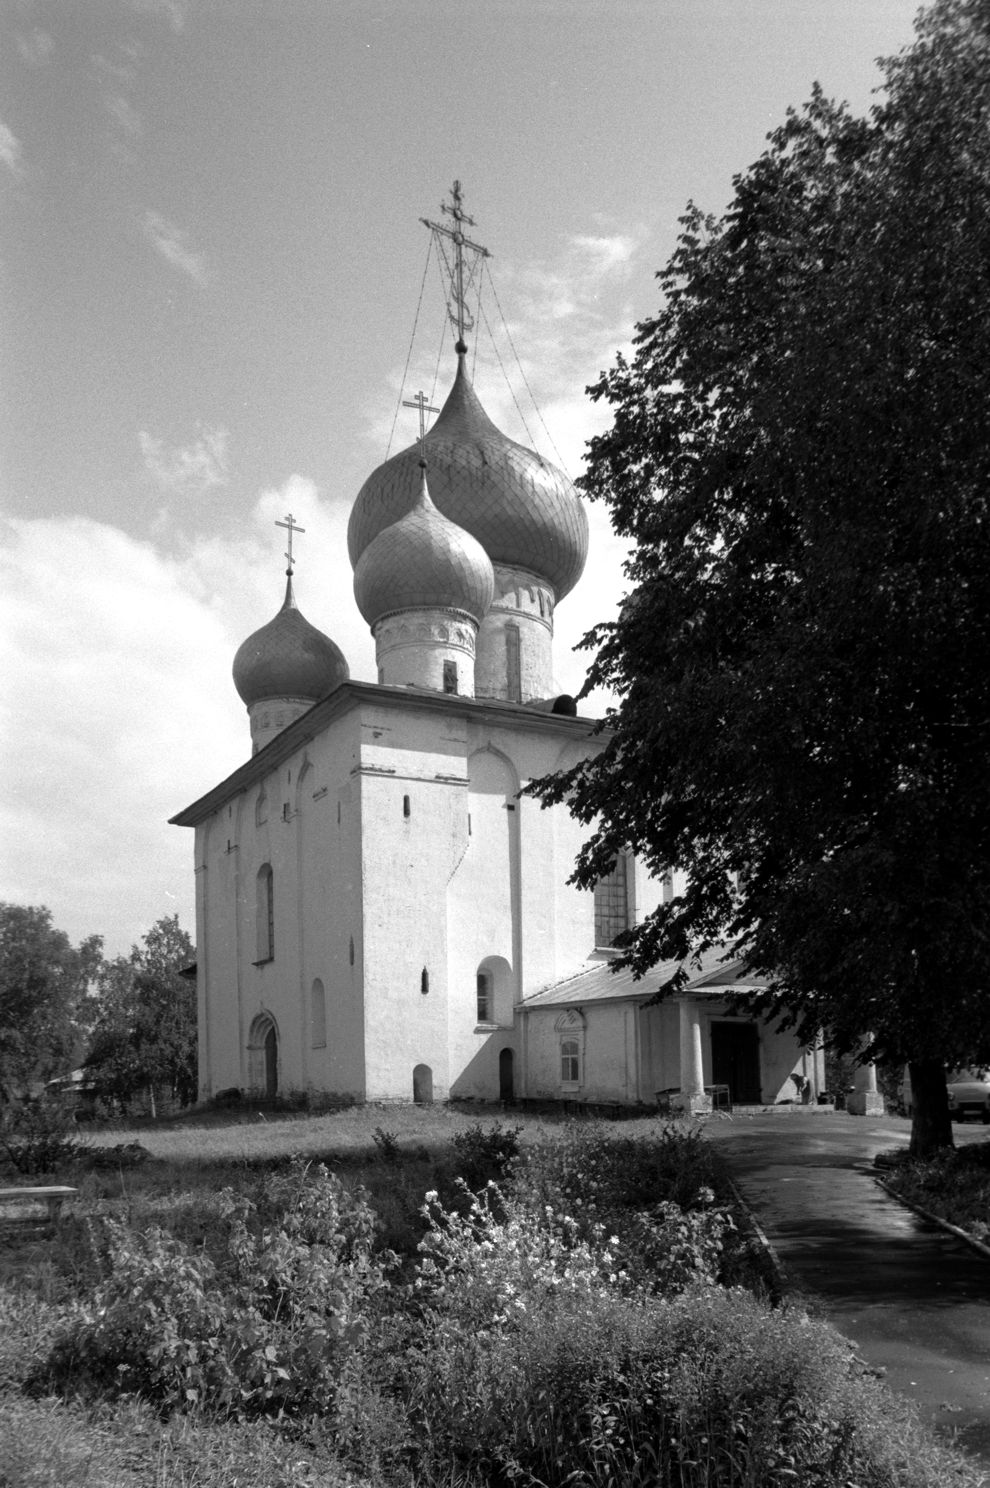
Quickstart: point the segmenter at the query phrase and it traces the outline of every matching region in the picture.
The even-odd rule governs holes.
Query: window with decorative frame
[[[578,1087],[581,1082],[581,1050],[580,1041],[575,1038],[566,1038],[561,1041],[560,1048],[561,1072],[561,1087]]]
[[[558,1048],[560,1089],[566,1093],[572,1093],[580,1090],[584,1083],[584,1064],[585,1020],[579,1009],[572,1008],[566,1010],[556,1019],[554,1028],[559,1040]]]

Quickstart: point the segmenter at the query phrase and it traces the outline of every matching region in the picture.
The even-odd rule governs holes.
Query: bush
[[[419,1482],[440,1485],[455,1476],[468,1485],[510,1481],[524,1488],[564,1488],[567,1484],[675,1485],[679,1488],[781,1488],[788,1483],[817,1488],[928,1488],[952,1480],[948,1459],[928,1447],[903,1408],[862,1372],[844,1341],[800,1312],[771,1311],[743,1292],[712,1289],[672,1299],[618,1296],[593,1287],[547,1291],[513,1314],[511,1327],[460,1327],[448,1311],[426,1317],[416,1345],[404,1354],[404,1384],[422,1455],[412,1466]]]
[[[590,1242],[598,1231],[614,1236],[615,1266],[628,1280],[660,1293],[672,1293],[693,1282],[713,1282],[720,1277],[727,1245],[738,1240],[730,1211],[715,1204],[715,1184],[721,1180],[711,1151],[697,1133],[666,1126],[658,1137],[615,1138],[600,1124],[577,1127],[559,1139],[541,1141],[525,1151],[513,1167],[513,1190],[519,1202],[533,1215],[567,1215],[577,1237]]]
[[[70,1164],[83,1154],[90,1144],[79,1133],[71,1105],[55,1096],[46,1094],[36,1099],[4,1108],[0,1114],[0,1146],[16,1171],[26,1175],[51,1173]]]
[[[351,1195],[327,1169],[299,1164],[269,1180],[259,1207],[225,1189],[214,1200],[214,1221],[200,1249],[154,1225],[141,1232],[121,1222],[106,1221],[110,1273],[56,1341],[34,1383],[84,1386],[110,1394],[133,1393],[148,1399],[163,1411],[196,1409],[238,1417],[332,1412],[347,1357],[364,1344],[392,1257],[373,1255],[375,1218],[362,1195]]]
[[[467,1130],[453,1134],[451,1141],[458,1175],[472,1192],[478,1191],[491,1181],[498,1182],[505,1178],[519,1152],[519,1136],[523,1127],[507,1127],[498,1121],[486,1127],[478,1123]]]

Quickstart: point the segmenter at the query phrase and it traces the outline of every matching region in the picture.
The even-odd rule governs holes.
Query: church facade
[[[694,969],[688,989],[669,1004],[646,1005],[672,966],[638,982],[612,971],[614,937],[680,888],[676,874],[652,881],[630,854],[593,893],[568,883],[582,834],[564,806],[546,810],[522,792],[528,781],[575,763],[600,747],[592,720],[578,715],[573,699],[555,696],[552,668],[553,612],[579,580],[587,554],[589,524],[577,491],[562,472],[494,427],[471,385],[463,338],[447,402],[429,433],[370,475],[356,499],[348,531],[356,600],[375,637],[378,681],[353,681],[339,648],[304,619],[295,602],[291,557],[284,605],[274,618],[243,643],[234,660],[234,682],[248,710],[253,753],[241,767],[172,820],[195,831],[201,1098],[232,1089],[268,1097],[306,1091],[365,1100],[552,1099],[653,1106],[659,1099],[696,1111],[725,1099],[757,1103],[813,1098],[824,1084],[821,1056],[734,1009],[748,986],[744,969],[713,956]]]

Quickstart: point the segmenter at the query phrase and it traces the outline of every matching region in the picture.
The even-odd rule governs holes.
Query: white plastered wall
[[[203,843],[204,863],[197,868],[197,923],[201,989],[201,1093],[205,1096],[227,1088],[250,1089],[249,1033],[255,1018],[268,1013],[278,1030],[278,1080],[280,1094],[313,1089],[363,1095],[363,1032],[360,947],[361,932],[359,822],[348,797],[357,736],[356,725],[347,714],[250,788],[239,794],[197,829],[197,843]],[[274,887],[274,958],[259,964],[257,877],[264,863],[272,867]],[[324,1049],[313,1050],[309,993],[314,979],[321,978],[326,992],[327,1040]]]

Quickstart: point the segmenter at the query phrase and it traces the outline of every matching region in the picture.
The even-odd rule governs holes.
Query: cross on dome
[[[283,522],[276,519],[275,526],[288,529],[288,549],[285,555],[288,561],[287,576],[292,577],[294,562],[292,550],[294,533],[304,533],[305,529],[297,524],[291,512]]]
[[[419,436],[420,442],[424,441],[426,430],[426,414],[430,413],[437,414],[439,409],[429,404],[427,397],[424,392],[420,391],[410,400],[403,400],[403,407],[410,408],[417,408],[419,412]]]
[[[441,202],[441,212],[453,219],[454,227],[424,218],[420,219],[433,233],[442,252],[451,282],[450,294],[453,305],[448,311],[452,324],[456,327],[458,337],[457,350],[466,350],[465,332],[474,329],[474,320],[468,309],[466,298],[478,261],[492,256],[487,248],[468,239],[462,230],[465,225],[474,227],[474,220],[463,211],[460,181],[455,180],[451,189],[451,203]],[[454,262],[451,266],[443,249],[442,239],[450,240],[454,249]],[[465,280],[464,248],[469,249],[475,255]]]

